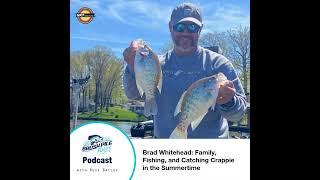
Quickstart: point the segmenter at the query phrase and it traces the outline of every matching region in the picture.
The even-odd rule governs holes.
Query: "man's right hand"
[[[123,55],[125,61],[133,70],[134,68],[134,61],[136,52],[138,49],[138,44],[137,42],[133,40],[130,44],[130,46],[124,50]]]

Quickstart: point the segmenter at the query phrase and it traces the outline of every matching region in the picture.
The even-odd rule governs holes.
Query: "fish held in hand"
[[[134,69],[137,87],[141,97],[145,94],[145,99],[144,114],[145,116],[156,115],[158,111],[158,108],[156,102],[155,97],[157,90],[161,93],[162,83],[162,72],[160,62],[157,56],[147,44],[146,42],[141,39],[135,40],[138,44],[138,49],[136,52],[134,64]]]
[[[210,106],[214,110],[216,102],[218,96],[219,88],[222,82],[226,81],[227,79],[223,73],[219,73],[208,77],[203,78],[195,82],[184,92],[180,98],[175,110],[174,116],[178,119],[178,124],[171,134],[169,138],[173,138],[186,139],[188,134],[187,133],[187,129],[191,123],[192,130],[196,129],[198,125],[199,125],[203,118],[207,113]]]

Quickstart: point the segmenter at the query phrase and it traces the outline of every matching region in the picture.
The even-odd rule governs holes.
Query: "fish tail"
[[[187,139],[187,129],[185,129],[185,130],[181,128],[182,127],[178,125],[171,134],[169,138],[174,139]]]
[[[151,97],[153,98],[146,98],[145,102],[144,111],[144,115],[148,117],[148,116],[152,115],[156,115],[158,111],[157,105],[155,99],[155,97]]]

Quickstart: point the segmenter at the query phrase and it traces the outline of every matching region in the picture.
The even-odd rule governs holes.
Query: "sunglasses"
[[[200,28],[201,27],[193,23],[191,24],[187,24],[179,23],[173,26],[173,30],[177,32],[184,32],[185,29],[187,29],[187,32],[192,33],[197,33],[199,30]]]

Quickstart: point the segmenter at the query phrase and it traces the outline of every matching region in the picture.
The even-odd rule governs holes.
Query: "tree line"
[[[228,30],[223,32],[211,32],[205,33],[200,36],[199,43],[202,47],[206,47],[219,46],[222,52],[220,53],[230,60],[235,68],[238,75],[243,85],[244,90],[246,94],[250,92],[250,28],[246,26],[245,27],[239,26],[237,28]],[[164,53],[169,50],[173,48],[173,43],[170,39],[160,50],[161,53]]]
[[[108,112],[108,108],[112,102],[122,103],[126,101],[126,97],[122,88],[121,78],[123,71],[124,64],[122,60],[118,59],[114,54],[111,49],[103,46],[97,46],[94,48],[83,52],[79,51],[71,53],[70,58],[70,79],[80,79],[85,77],[89,75],[91,77],[86,85],[82,87],[80,95],[82,100],[82,111],[88,111],[86,105],[90,102],[94,102],[94,112],[97,113],[99,108],[101,112],[105,108]],[[72,95],[71,97],[71,105],[72,103]],[[73,93],[72,88],[71,89],[71,93]]]

